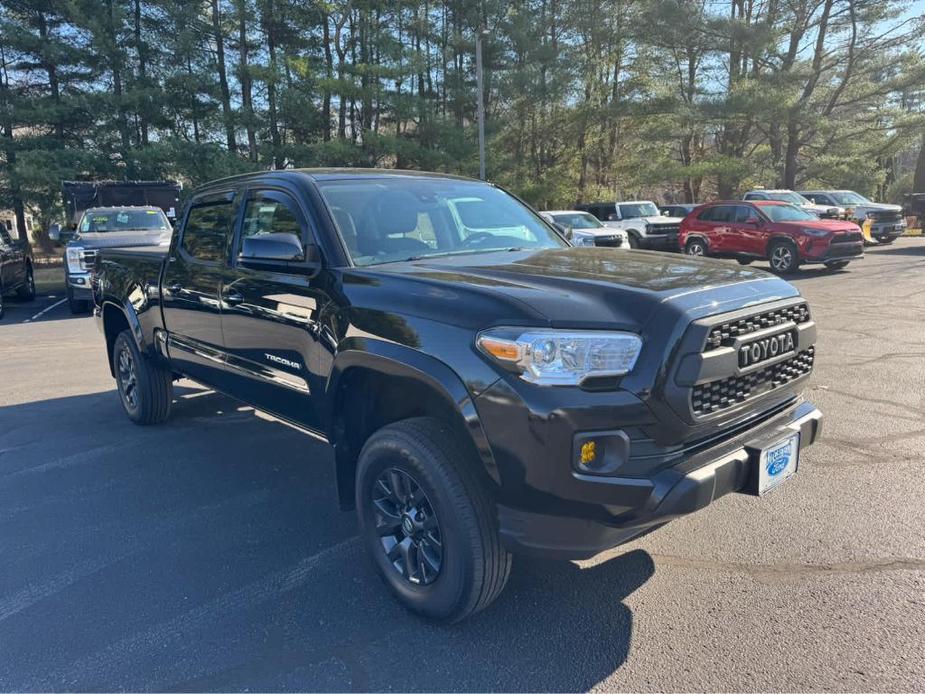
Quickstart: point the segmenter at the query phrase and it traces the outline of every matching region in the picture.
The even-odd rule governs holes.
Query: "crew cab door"
[[[25,279],[25,255],[20,244],[13,240],[4,225],[0,225],[0,290],[7,292],[20,285]]]
[[[248,191],[243,203],[242,221],[235,239],[230,264],[226,271],[222,295],[222,318],[229,382],[226,392],[257,407],[319,432],[322,428],[318,399],[311,395],[323,391],[325,380],[321,375],[330,360],[323,358],[323,352],[335,350],[336,344],[322,327],[318,316],[332,304],[322,278],[308,257],[318,242],[309,209],[300,204],[296,196],[280,189],[255,188]],[[244,258],[241,254],[245,239],[269,234],[295,234],[307,250],[305,262],[278,263]]]
[[[162,280],[162,302],[164,321],[168,335],[168,348],[171,360],[181,372],[196,380],[223,389],[223,375],[224,369],[221,309],[219,294],[235,214],[234,193],[230,191],[194,199],[187,210],[176,242],[164,270]]]

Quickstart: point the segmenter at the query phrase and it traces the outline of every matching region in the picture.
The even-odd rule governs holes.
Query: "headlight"
[[[78,247],[68,247],[66,250],[66,261],[69,272],[74,273],[82,273],[84,270],[81,264],[81,255],[84,248]]]
[[[812,228],[802,228],[802,231],[806,234],[813,237],[824,237],[830,234],[828,230]]]
[[[595,246],[595,241],[593,236],[583,235],[574,235],[571,240],[572,244],[575,246]]]
[[[579,385],[588,378],[625,375],[633,368],[641,350],[642,340],[638,335],[630,333],[587,330],[559,330],[512,328],[495,328],[479,333],[476,342],[481,351],[503,366],[519,373],[524,380],[539,385]]]

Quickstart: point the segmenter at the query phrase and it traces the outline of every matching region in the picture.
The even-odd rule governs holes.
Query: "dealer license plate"
[[[795,434],[785,440],[763,449],[759,458],[758,487],[758,495],[764,495],[792,477],[797,472],[799,459],[799,434]]]

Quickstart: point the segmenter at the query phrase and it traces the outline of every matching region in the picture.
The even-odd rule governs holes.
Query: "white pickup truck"
[[[628,234],[630,247],[657,250],[678,251],[678,234],[682,218],[661,215],[656,205],[650,201],[627,201],[625,202],[593,203],[576,206],[577,209],[589,212],[602,221],[613,227],[625,230]]]
[[[891,243],[906,231],[906,223],[903,217],[901,206],[874,202],[853,191],[847,190],[812,190],[799,193],[819,205],[838,205],[845,208],[845,216],[863,226],[869,221],[869,235],[883,245]]]

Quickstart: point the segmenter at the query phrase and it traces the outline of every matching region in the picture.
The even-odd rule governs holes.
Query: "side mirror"
[[[304,251],[301,241],[296,235],[289,233],[273,233],[261,235],[244,237],[240,259],[245,260],[256,260],[286,262],[298,262],[304,260]]]
[[[320,248],[312,244],[304,247],[298,236],[290,233],[271,233],[244,238],[239,259],[246,267],[296,273],[311,273],[317,271],[321,264]]]
[[[608,220],[606,221],[620,221],[619,217],[616,213],[612,213],[608,215]]]
[[[571,239],[573,234],[572,231],[572,227],[553,222],[553,225],[559,233],[563,235],[567,239]]]
[[[59,242],[61,237],[61,227],[59,223],[54,223],[50,225],[48,234],[50,239],[55,242]]]

